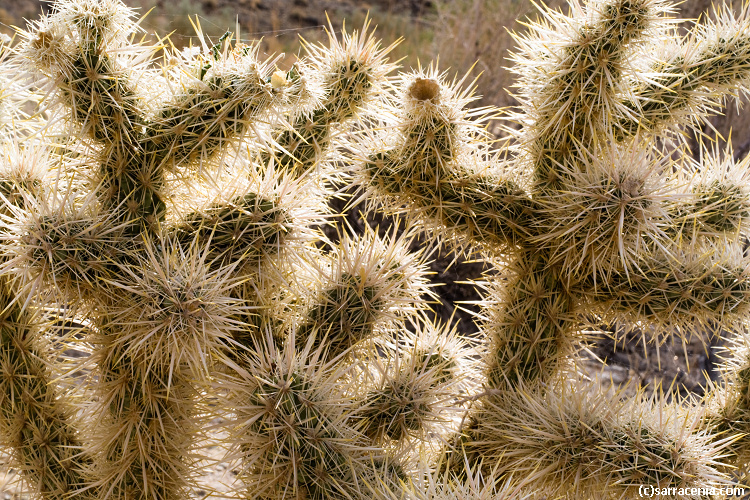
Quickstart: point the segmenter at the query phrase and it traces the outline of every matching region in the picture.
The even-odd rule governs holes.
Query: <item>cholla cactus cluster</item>
[[[681,38],[664,0],[573,0],[568,15],[541,9],[542,18],[517,39],[518,107],[504,145],[492,141],[484,125],[494,110],[470,110],[471,92],[433,67],[401,75],[369,28],[330,36],[328,45],[304,44],[305,54],[286,72],[231,35],[184,50],[143,43],[133,13],[118,0],[57,0],[51,13],[22,31],[16,44],[0,46],[0,177],[2,265],[0,269],[0,439],[25,486],[39,498],[178,499],[200,488],[215,497],[346,499],[632,498],[649,485],[678,498],[707,498],[703,488],[732,486],[733,470],[750,462],[750,359],[744,326],[750,303],[750,271],[741,244],[750,220],[746,162],[734,162],[729,152],[703,151],[701,163],[689,157],[681,136],[750,82],[750,11],[719,9],[711,20]],[[637,326],[649,343],[719,325],[733,336],[723,383],[702,400],[665,401],[657,395],[632,398],[587,381],[575,361],[596,324]],[[427,279],[428,252],[413,252],[415,237],[482,254],[493,270],[482,283],[477,342],[429,319],[434,293]],[[325,204],[341,181],[362,185],[369,210],[402,216],[404,230],[327,238],[320,227],[338,223]],[[218,460],[231,464],[237,478],[222,493],[203,483],[202,473]],[[78,361],[65,358],[59,346],[89,353]]]

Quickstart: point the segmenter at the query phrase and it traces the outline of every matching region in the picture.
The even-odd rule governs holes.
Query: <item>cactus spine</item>
[[[541,8],[542,19],[517,39],[518,109],[508,117],[519,125],[502,144],[491,141],[484,125],[497,111],[466,109],[473,97],[464,80],[448,82],[435,66],[391,77],[394,66],[370,29],[330,37],[328,46],[305,43],[306,54],[286,72],[228,34],[214,43],[202,36],[198,52],[167,49],[162,65],[153,64],[157,47],[133,44],[134,14],[118,0],[57,0],[52,13],[31,25],[17,46],[0,48],[0,142],[1,285],[0,436],[28,485],[43,498],[178,499],[200,484],[204,440],[221,447],[239,475],[231,494],[251,499],[463,498],[634,498],[639,484],[678,488],[728,485],[730,469],[748,462],[747,342],[735,338],[725,384],[699,403],[638,396],[631,400],[583,381],[576,362],[591,322],[637,324],[648,342],[718,324],[731,332],[749,313],[750,272],[738,240],[747,233],[750,205],[745,161],[735,162],[728,153],[703,151],[701,163],[688,157],[678,132],[721,108],[722,99],[747,88],[750,69],[749,11],[718,10],[713,20],[680,39],[664,0],[573,0],[569,16]],[[426,314],[435,296],[425,276],[429,251],[413,252],[418,236],[432,243],[447,243],[457,251],[477,251],[493,268],[480,283],[480,343],[461,338],[450,325],[435,325]],[[369,210],[403,215],[405,231],[389,233],[370,229],[330,241],[318,227],[332,219],[323,207],[340,179],[365,187]],[[85,325],[63,341],[82,336],[93,353],[81,365],[89,373],[83,384],[57,387],[66,377],[48,346],[54,323]],[[8,98],[41,103],[48,115],[25,116]],[[36,82],[22,82],[27,70],[42,75]]]

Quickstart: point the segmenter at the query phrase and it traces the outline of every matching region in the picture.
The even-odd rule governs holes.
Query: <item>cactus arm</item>
[[[272,197],[266,197],[252,192],[235,198],[226,203],[212,205],[204,210],[189,213],[171,229],[176,237],[185,247],[195,243],[200,248],[210,248],[205,261],[213,268],[220,269],[240,261],[256,262],[265,256],[277,252],[292,229],[292,222],[284,206]]]
[[[514,181],[489,174],[466,171],[453,172],[448,176],[432,182],[409,178],[406,172],[411,155],[399,150],[392,150],[372,157],[365,163],[362,174],[368,186],[378,195],[394,200],[388,205],[393,212],[405,211],[408,216],[420,217],[436,228],[447,227],[456,235],[473,243],[489,247],[505,247],[524,244],[530,233],[535,211],[539,207]]]
[[[718,239],[738,238],[747,234],[750,217],[750,192],[747,188],[750,162],[748,158],[735,162],[731,147],[723,152],[701,150],[701,162],[687,158],[687,170],[695,173],[688,186],[673,200],[666,204],[668,219],[671,223],[664,226],[665,231],[673,238],[682,238],[686,241],[699,241],[697,237]]]
[[[136,231],[143,229],[154,230],[159,220],[163,219],[166,207],[161,194],[164,182],[162,170],[156,170],[143,159],[141,142],[146,113],[146,105],[135,89],[134,76],[140,73],[142,79],[149,71],[138,58],[116,54],[125,44],[125,38],[135,30],[130,10],[117,0],[87,3],[59,2],[57,11],[38,24],[30,36],[23,51],[38,70],[45,74],[57,89],[63,103],[69,110],[72,121],[81,129],[73,131],[71,135],[87,137],[103,147],[97,153],[100,158],[98,172],[99,181],[98,194],[107,210],[117,213],[121,222],[131,221]]]
[[[404,112],[400,114],[396,146],[371,156],[365,161],[361,171],[362,181],[374,195],[386,199],[387,210],[425,221],[434,228],[448,227],[452,235],[488,247],[523,245],[529,236],[537,205],[516,182],[490,171],[498,163],[503,164],[502,160],[481,149],[484,131],[480,127],[480,121],[472,121],[472,115],[461,108],[470,100],[459,93],[456,88],[442,84],[435,75],[420,74],[405,77],[403,101]]]
[[[318,68],[325,73],[321,87],[328,90],[327,95],[309,111],[298,115],[289,128],[277,133],[275,140],[280,150],[277,158],[280,168],[290,173],[295,177],[299,177],[312,168],[322,159],[331,145],[332,133],[337,126],[351,119],[356,111],[362,106],[373,85],[374,75],[369,74],[374,70],[366,61],[357,61],[357,54],[353,54],[345,61],[319,61],[319,66],[324,64],[328,67]]]
[[[745,88],[750,70],[750,43],[748,10],[746,5],[737,19],[726,6],[718,15],[720,20],[716,23],[710,22],[699,35],[694,35],[675,53],[652,68],[653,72],[647,81],[633,89],[633,99],[624,103],[627,114],[620,121],[615,130],[616,136],[632,136],[638,130],[657,130],[666,123],[677,121],[688,123],[717,109],[722,98],[736,93],[738,88]]]
[[[610,394],[572,382],[562,382],[552,390],[524,388],[518,391],[497,391],[483,399],[473,415],[471,424],[457,441],[463,441],[463,452],[451,450],[450,466],[460,474],[465,467],[464,456],[472,469],[482,468],[487,475],[492,471],[538,493],[555,497],[568,495],[573,498],[637,498],[639,485],[659,485],[659,490],[686,488],[720,487],[729,479],[717,470],[715,459],[721,454],[726,443],[712,442],[707,436],[690,432],[700,425],[700,415],[686,412],[677,405],[658,401],[623,401],[621,394]],[[700,498],[700,494],[671,494],[683,498]]]
[[[211,271],[205,266],[199,248],[185,248],[176,240],[166,238],[157,242],[145,241],[147,260],[133,266],[123,263],[112,287],[117,290],[116,299],[107,309],[107,315],[97,318],[98,329],[93,340],[96,346],[94,355],[99,371],[99,398],[104,410],[95,415],[91,433],[94,447],[102,452],[98,481],[107,498],[119,499],[136,498],[176,499],[185,497],[192,480],[191,472],[197,462],[193,450],[199,428],[205,423],[195,408],[199,387],[206,383],[216,355],[229,341],[236,322],[233,318],[243,307],[229,295],[236,282],[226,279],[225,271]]]
[[[400,351],[382,363],[378,360],[372,360],[372,371],[381,372],[380,380],[365,393],[360,411],[363,434],[377,443],[412,442],[416,445],[429,439],[427,435],[439,433],[450,423],[452,410],[455,411],[455,395],[462,380],[460,366],[464,360],[460,358],[459,352],[451,352],[441,349],[440,344],[446,338],[438,334],[427,337],[434,343],[428,350],[414,349],[405,356]]]
[[[24,310],[19,301],[19,297],[7,274],[0,277],[0,295],[2,299],[3,308],[0,317],[0,440],[11,449],[12,462],[22,473],[25,480],[43,499],[54,500],[75,494],[77,497],[90,498],[94,496],[92,490],[81,491],[86,485],[92,462],[92,456],[83,450],[83,445],[73,424],[73,410],[66,398],[61,398],[43,358],[47,355],[39,346],[38,327],[33,325],[28,311]]]
[[[229,143],[238,139],[249,129],[253,121],[263,119],[264,115],[275,108],[292,103],[304,92],[299,82],[280,72],[271,75],[271,67],[257,60],[257,48],[239,46],[234,48],[227,47],[224,54],[209,55],[192,63],[191,74],[179,74],[174,84],[178,89],[170,100],[158,109],[146,128],[144,144],[145,153],[150,163],[172,170],[180,166],[205,161],[226,148]]]
[[[371,476],[372,463],[382,461],[383,450],[368,446],[367,440],[357,431],[351,417],[354,411],[351,399],[342,389],[351,384],[351,366],[323,361],[321,349],[296,352],[290,343],[279,351],[272,344],[259,349],[250,355],[244,354],[240,364],[224,382],[227,396],[221,400],[237,417],[232,430],[232,455],[243,459],[238,472],[248,486],[243,498],[353,498],[360,497],[366,481],[380,484],[387,478]]]
[[[75,409],[57,385],[49,364],[45,359],[51,354],[43,340],[45,333],[42,329],[45,325],[34,312],[34,307],[23,301],[30,296],[19,285],[24,281],[13,275],[23,274],[24,266],[16,266],[6,245],[0,259],[2,266],[0,273],[0,444],[10,455],[9,465],[19,471],[22,478],[41,499],[52,500],[73,496],[85,499],[95,497],[94,490],[85,490],[93,461],[78,432]],[[20,109],[30,95],[5,76],[13,73],[6,64],[7,46],[0,42],[0,134],[0,215],[6,223],[0,231],[5,244],[14,237],[7,223],[31,210],[41,192],[42,179],[37,176],[47,165],[44,150],[39,144],[27,144],[22,149],[11,134],[21,131],[21,136],[39,123],[26,123],[19,120],[23,115]]]
[[[726,325],[730,324],[733,318],[739,318],[750,312],[750,275],[747,261],[739,256],[706,254],[700,255],[676,251],[671,255],[655,255],[644,257],[627,273],[622,271],[612,273],[607,282],[603,284],[586,283],[580,291],[582,295],[590,298],[593,305],[608,314],[624,318],[629,322],[641,321],[660,326],[679,326],[690,329],[717,322]]]
[[[610,0],[592,4],[574,20],[548,9],[542,12],[546,19],[544,23],[531,25],[537,35],[527,38],[516,36],[521,49],[514,57],[520,78],[518,84],[523,111],[519,117],[531,125],[524,132],[535,172],[536,189],[559,190],[560,167],[569,168],[576,163],[576,156],[585,153],[608,128],[619,106],[618,86],[626,68],[629,53],[656,24],[661,6],[652,0]],[[582,9],[577,1],[573,8]]]
[[[368,231],[364,238],[359,239],[343,238],[335,251],[331,269],[323,272],[324,284],[314,297],[295,333],[295,342],[298,349],[305,349],[310,342],[314,349],[321,349],[326,359],[331,360],[361,342],[372,339],[377,333],[376,324],[397,320],[401,314],[414,314],[424,306],[424,294],[430,295],[424,280],[424,265],[419,254],[407,254],[408,236],[381,238]]]
[[[101,448],[103,460],[98,461],[97,487],[110,499],[157,498],[164,499],[185,498],[190,467],[188,462],[190,446],[198,430],[193,413],[194,388],[184,378],[165,372],[163,366],[147,370],[128,355],[126,348],[110,345],[99,350],[101,375],[99,393],[106,406],[106,410],[91,432],[93,443]],[[171,387],[165,387],[164,380],[173,377]],[[103,334],[114,337],[114,331],[102,330]]]
[[[528,237],[538,205],[530,199],[521,187],[511,180],[485,175],[468,174],[453,179],[440,182],[437,191],[437,196],[427,208],[427,213],[449,228],[454,228],[458,233],[481,246],[503,248],[511,246],[524,245]]]
[[[513,265],[514,279],[506,286],[489,283],[486,296],[480,304],[482,308],[483,329],[488,337],[490,346],[487,356],[487,385],[492,388],[516,387],[520,383],[532,384],[546,382],[559,370],[565,357],[573,352],[576,339],[573,330],[576,325],[575,312],[576,302],[555,270],[546,268],[544,252],[527,251],[524,255],[525,259],[516,261]]]
[[[750,442],[747,438],[750,427],[750,361],[746,333],[731,341],[728,348],[732,358],[720,366],[723,376],[718,386],[711,384],[702,402],[706,409],[706,417],[703,427],[718,442],[729,438],[733,441],[726,451],[727,455],[723,462],[732,466],[740,467],[750,462]],[[738,440],[735,436],[742,436]]]
[[[131,80],[131,71],[112,53],[122,47],[125,37],[135,30],[130,11],[117,0],[105,0],[96,4],[82,5],[71,3],[59,3],[58,10],[38,23],[28,36],[23,52],[34,67],[45,75],[57,89],[61,100],[68,110],[71,118],[81,129],[81,134],[105,146],[104,158],[114,157],[118,160],[106,164],[115,169],[126,166],[135,153],[144,114],[143,103],[138,97]]]
[[[28,273],[25,278],[34,282],[36,288],[53,287],[63,301],[78,305],[82,305],[101,296],[102,285],[113,278],[117,263],[124,258],[122,232],[109,218],[92,218],[82,214],[60,213],[51,210],[30,216],[22,220],[17,233],[13,235],[12,256],[8,268],[23,269]]]
[[[373,286],[364,286],[356,276],[343,275],[338,283],[332,284],[321,291],[316,304],[309,311],[295,334],[299,347],[303,348],[312,337],[314,347],[327,346],[327,358],[332,359],[346,351],[358,342],[372,338],[376,321],[383,307],[382,301],[376,299],[378,289]]]
[[[295,177],[299,177],[312,168],[322,159],[330,148],[333,135],[340,126],[351,121],[367,109],[382,91],[380,87],[395,66],[386,63],[386,57],[396,44],[381,49],[370,28],[367,20],[360,32],[343,33],[341,41],[334,36],[332,27],[328,29],[329,47],[305,44],[308,56],[304,63],[293,70],[308,80],[309,91],[313,94],[322,90],[324,94],[307,112],[298,114],[292,122],[292,126],[278,133],[275,139],[280,150],[277,159],[281,167]],[[316,75],[314,81],[309,75]]]
[[[280,167],[299,177],[315,165],[324,155],[331,141],[332,115],[326,108],[314,109],[309,117],[301,117],[293,123],[292,130],[284,130],[275,140],[282,150],[278,159]]]
[[[689,238],[695,236],[732,237],[746,233],[750,214],[750,196],[744,182],[736,182],[732,179],[711,179],[693,186],[691,200],[681,203],[677,203],[670,207],[670,217],[675,225],[669,229]]]
[[[98,142],[116,147],[113,153],[123,154],[136,146],[138,128],[142,123],[142,116],[135,93],[128,83],[128,74],[117,68],[111,56],[96,48],[90,48],[77,55],[73,63],[73,73],[70,80],[61,82],[61,91],[67,98],[73,119],[82,126],[84,132]]]
[[[59,4],[60,8],[35,26],[24,49],[24,53],[34,66],[49,78],[58,89],[62,101],[69,110],[71,117],[83,130],[83,134],[99,142],[124,151],[135,146],[143,115],[142,106],[131,84],[129,73],[110,52],[121,47],[124,39],[135,27],[130,18],[130,10],[114,0],[106,0],[95,5]]]
[[[134,221],[136,230],[157,231],[158,223],[164,219],[166,207],[163,197],[166,170],[213,156],[242,134],[253,119],[258,119],[271,108],[288,102],[300,88],[293,81],[270,81],[269,68],[257,62],[253,49],[238,48],[222,55],[216,54],[208,65],[199,67],[200,76],[183,75],[175,96],[150,116],[143,101],[129,83],[132,73],[143,72],[142,78],[155,77],[152,71],[137,66],[120,68],[111,52],[119,46],[105,34],[80,27],[92,12],[75,12],[78,7],[65,4],[60,12],[52,15],[47,23],[43,23],[29,42],[27,50],[59,89],[76,122],[83,128],[83,132],[105,146],[100,154],[99,195],[108,210],[118,212],[121,221]],[[65,47],[58,59],[68,56],[64,62],[53,65],[42,57],[55,44]],[[119,2],[108,0],[104,5],[127,11]],[[82,40],[72,43],[75,33]],[[109,17],[121,15],[107,11]]]

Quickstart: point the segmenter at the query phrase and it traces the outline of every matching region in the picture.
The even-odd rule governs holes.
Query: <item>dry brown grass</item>
[[[515,44],[508,30],[523,30],[522,21],[535,14],[536,10],[528,0],[444,0],[437,3],[439,32],[440,36],[435,38],[432,50],[436,58],[439,58],[441,67],[450,68],[451,72],[462,75],[473,69],[473,75],[482,74],[477,83],[478,93],[483,96],[477,105],[509,106],[515,104],[515,100],[508,93],[515,78],[506,68],[508,52]],[[549,0],[548,5],[555,7],[563,4],[565,0]]]

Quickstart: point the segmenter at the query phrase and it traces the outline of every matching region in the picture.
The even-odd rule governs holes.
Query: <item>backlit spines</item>
[[[205,264],[205,255],[199,251],[197,245],[184,246],[181,242],[166,238],[157,242],[147,242],[144,252],[148,267],[123,265],[118,277],[112,279],[111,287],[119,289],[126,300],[110,306],[106,320],[107,328],[120,330],[117,341],[125,346],[126,354],[147,366],[164,366],[165,372],[179,374],[183,371],[198,381],[201,374],[207,374],[214,360],[211,359],[220,348],[227,344],[234,327],[232,316],[242,310],[242,304],[232,297],[232,291],[239,281],[230,277],[231,265],[215,272]],[[164,382],[169,388],[169,377]]]
[[[113,0],[101,5],[95,3],[69,5],[65,2],[30,34],[24,50],[29,58],[58,88],[60,99],[83,134],[105,148],[99,152],[98,194],[108,210],[118,213],[121,220],[130,221],[141,228],[158,232],[157,226],[166,216],[165,174],[180,166],[204,164],[244,135],[253,121],[262,121],[270,114],[280,114],[285,105],[304,105],[299,96],[310,94],[296,78],[273,74],[270,62],[258,61],[255,47],[233,45],[223,40],[195,61],[181,61],[190,68],[183,67],[178,71],[165,70],[166,77],[147,65],[155,51],[141,47],[136,53],[122,51],[123,37],[135,28],[128,10]],[[147,95],[154,90],[153,80],[164,81],[159,95]],[[149,101],[155,98],[163,102],[156,105]]]
[[[74,304],[84,310],[93,303],[107,303],[111,291],[107,284],[119,271],[119,265],[128,259],[127,252],[133,245],[124,236],[124,227],[107,214],[97,213],[94,197],[90,197],[78,207],[64,201],[31,198],[28,194],[25,210],[14,210],[12,216],[7,219],[8,229],[6,236],[5,251],[9,259],[6,266],[7,272],[21,276],[38,293],[45,289],[53,290],[57,300]]]
[[[666,44],[667,50],[660,50],[662,54],[644,74],[643,83],[632,89],[632,97],[624,102],[626,112],[621,114],[618,133],[629,137],[638,130],[658,131],[671,124],[696,124],[700,118],[719,110],[721,100],[728,95],[736,95],[738,87],[747,86],[747,74],[750,62],[750,41],[747,34],[747,5],[743,5],[738,13],[725,6],[714,9],[716,21],[708,20],[700,25],[679,44]]]
[[[561,168],[566,179],[565,188],[536,201],[540,207],[532,241],[534,245],[548,251],[552,262],[560,265],[569,280],[575,281],[585,276],[592,282],[606,282],[610,274],[624,269],[626,273],[635,268],[638,257],[666,244],[667,234],[677,222],[670,212],[670,204],[685,198],[675,192],[674,183],[661,177],[661,173],[672,167],[671,161],[633,147],[626,149],[611,148],[602,155],[578,158],[581,168]]]
[[[670,327],[678,327],[684,336],[719,321],[728,328],[739,326],[748,310],[748,301],[750,297],[750,276],[747,262],[738,248],[729,248],[721,252],[673,252],[668,255],[652,255],[637,263],[635,270],[627,273],[621,271],[612,275],[609,281],[601,285],[588,284],[589,291],[586,295],[592,299],[591,309],[599,310],[605,315],[631,322],[642,322],[656,327],[659,333]]]
[[[714,437],[717,442],[728,441],[727,456],[723,462],[730,464],[730,467],[742,467],[750,462],[750,443],[746,437],[750,426],[750,404],[748,388],[750,381],[750,372],[748,364],[748,355],[747,334],[742,334],[729,345],[727,351],[722,357],[726,357],[720,367],[723,378],[719,384],[711,384],[710,389],[703,401],[706,406],[705,421],[703,428]]]
[[[33,92],[29,92],[29,85],[19,75],[19,70],[23,65],[17,58],[11,57],[13,53],[11,46],[12,38],[5,36],[0,38],[0,89],[0,144],[17,145],[18,138],[31,131],[37,131],[44,126],[43,120],[38,118],[32,119],[28,116],[28,106],[35,97]]]
[[[56,2],[52,13],[31,24],[31,29],[26,34],[27,42],[22,49],[22,55],[39,69],[55,79],[60,78],[69,80],[71,65],[78,52],[94,52],[104,49],[117,49],[122,47],[128,38],[137,28],[133,18],[133,11],[118,0],[105,0],[100,2],[91,0],[75,2]]]
[[[438,347],[431,351],[417,349],[372,363],[375,380],[363,400],[359,415],[363,434],[379,443],[411,444],[430,441],[435,436],[445,435],[457,417],[454,398],[465,374],[461,374],[461,366],[466,360],[458,353],[449,354]]]
[[[255,170],[259,166],[246,157],[233,162],[231,169],[207,173],[200,179],[187,179],[179,189],[174,189],[172,199],[175,209],[167,224],[166,230],[186,246],[196,244],[198,248],[205,248],[205,263],[215,269],[234,266],[233,274],[237,276],[249,273],[261,273],[266,266],[279,268],[274,272],[264,272],[263,280],[288,267],[291,261],[303,267],[306,260],[314,261],[312,243],[324,239],[317,228],[330,216],[318,207],[325,193],[312,187],[269,164],[262,166],[262,174]]]
[[[565,276],[559,274],[559,268],[545,267],[548,256],[543,252],[534,253],[529,252],[509,269],[514,275],[507,285],[501,282],[488,282],[486,295],[480,303],[483,310],[480,317],[483,332],[487,335],[488,349],[485,355],[487,386],[495,388],[511,388],[521,384],[533,385],[547,382],[565,367],[566,359],[575,352],[580,339],[576,335],[576,311],[578,303]]]
[[[381,486],[375,490],[385,499],[434,500],[491,500],[529,499],[534,498],[533,493],[521,492],[516,485],[509,481],[499,481],[489,478],[478,469],[469,471],[465,480],[457,481],[450,473],[436,472],[429,472],[418,474],[416,480],[402,489],[390,489],[385,486]]]
[[[98,397],[103,404],[101,408],[92,408],[88,431],[91,449],[96,455],[96,465],[89,479],[89,484],[96,487],[100,494],[99,498],[179,498],[187,494],[193,468],[198,461],[191,451],[200,426],[194,412],[194,403],[197,393],[191,379],[169,372],[166,365],[147,366],[128,355],[124,347],[116,342],[115,331],[101,328],[99,339],[94,339],[97,348],[96,357],[99,367]],[[166,386],[164,381],[171,378],[170,386]]]
[[[269,121],[273,114],[281,114],[286,106],[305,106],[300,95],[311,93],[295,73],[274,72],[272,61],[262,61],[257,57],[258,46],[232,45],[230,40],[213,46],[213,49],[189,62],[189,73],[181,66],[168,73],[167,83],[173,95],[169,100],[158,108],[146,128],[144,148],[149,161],[169,170],[204,164],[234,141],[243,137],[251,127],[253,121]]]
[[[367,20],[361,29],[348,31],[344,28],[340,39],[335,36],[333,26],[328,27],[328,46],[306,44],[310,60],[309,64],[324,75],[322,83],[329,93],[323,99],[324,106],[336,122],[343,122],[355,116],[383,93],[387,76],[397,67],[388,61],[389,53],[394,46],[383,47],[374,34],[371,21]]]
[[[373,463],[383,461],[382,451],[367,446],[364,436],[357,431],[352,415],[355,409],[344,389],[351,379],[350,368],[323,361],[321,349],[311,350],[310,342],[298,353],[290,342],[286,347],[276,351],[272,344],[248,354],[244,361],[226,381],[230,396],[227,402],[237,416],[229,427],[232,434],[232,454],[240,457],[243,464],[239,474],[246,483],[245,498],[363,498],[366,481],[376,480],[365,473]]]
[[[27,209],[31,208],[43,194],[45,178],[50,165],[50,159],[44,144],[30,144],[22,145],[17,142],[9,141],[5,142],[0,135],[0,194],[4,199],[2,211],[6,218],[4,222],[5,227],[12,225],[14,220]],[[3,126],[0,122],[0,133],[2,133]]]
[[[41,322],[24,309],[19,291],[7,274],[0,279],[0,292],[3,308],[0,318],[0,404],[2,416],[0,420],[0,442],[11,451],[11,464],[20,471],[32,490],[45,499],[57,499],[75,495],[84,498],[93,498],[94,490],[82,491],[88,486],[87,475],[92,459],[91,453],[83,448],[83,441],[76,428],[75,409],[68,398],[53,382],[54,375],[44,360],[47,354],[42,336],[43,332]]]
[[[87,486],[88,472],[93,460],[76,425],[79,421],[70,394],[54,383],[57,373],[49,358],[52,353],[47,337],[49,331],[66,335],[65,330],[56,332],[28,301],[35,300],[35,287],[25,287],[25,267],[14,262],[14,253],[10,248],[13,244],[15,223],[33,210],[44,192],[44,178],[50,162],[46,149],[40,141],[28,140],[22,144],[21,139],[31,130],[38,129],[39,121],[24,122],[21,107],[29,96],[14,78],[6,59],[8,48],[3,39],[0,43],[0,65],[4,69],[0,81],[0,207],[3,270],[0,274],[0,427],[0,445],[9,452],[9,464],[21,473],[23,479],[35,494],[44,499],[58,499],[75,495],[84,498],[93,498],[94,490],[83,491]]]
[[[689,170],[693,172],[686,187],[687,193],[677,197],[673,206],[669,207],[670,215],[675,223],[673,227],[665,227],[669,231],[679,231],[685,239],[696,241],[711,239],[718,241],[724,239],[731,241],[747,233],[750,202],[750,195],[747,189],[748,159],[734,161],[732,149],[723,152],[702,150],[703,166],[693,161],[688,164]]]
[[[513,56],[520,79],[517,84],[527,118],[535,123],[529,131],[531,140],[546,142],[558,149],[572,137],[589,144],[611,124],[612,116],[620,105],[618,93],[621,78],[630,68],[630,55],[637,46],[646,44],[657,36],[669,22],[664,15],[672,11],[663,1],[642,0],[625,0],[621,1],[570,2],[570,17],[546,8],[541,8],[542,19],[534,24],[527,35],[515,37],[521,47]]]
[[[307,56],[302,65],[291,70],[295,77],[307,77],[312,89],[319,85],[322,92],[319,101],[304,112],[293,117],[291,129],[280,131],[275,138],[280,151],[278,159],[280,165],[296,177],[301,176],[319,164],[331,150],[333,137],[342,124],[359,118],[377,105],[372,103],[382,98],[388,75],[396,66],[388,63],[387,56],[394,46],[382,47],[374,37],[368,20],[360,31],[342,32],[341,38],[336,37],[331,26],[328,32],[329,46],[305,44]],[[309,77],[308,72],[316,76],[314,80]]]
[[[603,310],[632,312],[631,320],[638,318],[663,327],[742,316],[748,298],[745,292],[744,262],[733,239],[744,230],[745,206],[742,167],[715,154],[697,166],[677,158],[678,150],[667,155],[644,143],[650,136],[647,130],[625,142],[614,140],[618,130],[617,114],[624,110],[618,92],[634,82],[626,74],[639,72],[635,57],[669,30],[670,20],[661,18],[670,9],[660,2],[594,2],[567,17],[547,11],[547,24],[534,25],[517,57],[519,72],[524,76],[523,113],[515,116],[521,126],[512,167],[530,167],[533,181],[526,198],[522,190],[507,209],[525,223],[509,220],[477,230],[477,224],[487,216],[466,192],[459,197],[464,216],[450,216],[458,208],[439,192],[443,179],[451,179],[450,186],[471,186],[477,176],[462,168],[459,151],[472,151],[472,134],[461,135],[451,115],[472,122],[459,103],[438,115],[438,121],[418,130],[409,114],[416,96],[428,107],[443,103],[444,88],[437,79],[416,78],[402,99],[405,112],[400,115],[401,134],[394,141],[396,147],[373,156],[363,166],[365,180],[375,186],[374,194],[388,194],[393,205],[419,211],[428,201],[438,200],[426,214],[442,214],[440,222],[491,253],[499,252],[498,239],[520,246],[515,258],[536,260],[544,293],[553,293],[557,279],[565,289],[565,302],[551,305],[553,318],[562,312],[573,323],[578,322],[573,311],[582,303]],[[565,93],[552,87],[575,73],[562,67],[569,57],[582,63],[590,95],[579,96],[582,108],[566,106]],[[508,193],[487,193],[495,215],[508,213],[496,207],[509,198]],[[725,258],[708,249],[706,238],[729,242]],[[735,75],[724,80],[726,88],[742,88],[742,70],[734,67]],[[528,345],[530,335],[524,335],[519,345]],[[654,290],[664,288],[664,294],[657,297]],[[631,301],[626,290],[635,290]],[[639,283],[648,283],[648,293]],[[598,77],[603,85],[592,84]],[[616,288],[622,296],[613,297]]]
[[[712,442],[708,436],[700,431],[700,413],[691,413],[658,400],[622,401],[617,396],[573,384],[553,391],[543,391],[526,388],[522,391],[498,391],[484,398],[472,413],[471,423],[464,432],[469,437],[458,457],[451,457],[457,467],[483,467],[488,475],[491,471],[534,493],[600,499],[632,497],[638,495],[638,485],[645,483],[675,488],[686,488],[684,498],[701,498],[701,492],[689,488],[726,486],[730,479],[716,468],[726,442]]]
[[[118,0],[109,0],[102,2],[57,2],[54,12],[33,25],[22,48],[22,54],[56,86],[60,101],[67,106],[72,118],[81,129],[83,134],[95,140],[118,146],[118,153],[122,155],[132,146],[141,120],[143,106],[135,93],[134,82],[145,69],[137,56],[120,54],[117,50],[122,48],[128,36],[137,30],[130,11]]]
[[[506,163],[502,155],[495,154],[490,148],[483,122],[489,114],[487,110],[470,111],[464,108],[472,100],[471,93],[460,88],[463,81],[450,84],[433,69],[402,76],[400,99],[403,109],[397,113],[394,133],[382,140],[375,140],[376,153],[368,156],[361,171],[362,182],[375,195],[385,200],[388,211],[399,212],[430,227],[433,238],[439,239],[448,227],[448,238],[456,242],[469,241],[504,247],[523,243],[534,218],[535,203],[528,196],[523,183],[509,178],[501,169]]]
[[[370,229],[363,237],[354,238],[344,237],[332,256],[330,267],[320,269],[322,285],[310,300],[310,306],[296,329],[296,344],[301,348],[310,342],[323,348],[327,359],[335,358],[361,342],[370,340],[382,333],[376,327],[395,322],[402,324],[425,308],[425,296],[430,294],[426,281],[423,255],[408,252],[408,245],[413,235],[377,237]]]
[[[164,205],[161,194],[163,187],[163,172],[155,171],[143,162],[139,144],[146,113],[143,99],[138,94],[138,82],[147,72],[148,49],[141,48],[135,53],[121,51],[126,39],[136,28],[129,9],[117,0],[102,2],[56,2],[55,11],[31,29],[22,51],[32,64],[45,75],[71,120],[71,133],[94,142],[97,147],[102,146],[97,174],[100,197],[108,209],[118,213],[120,220],[131,221],[143,218],[147,226],[153,227],[164,214]]]
[[[102,464],[96,482],[105,493],[103,498],[176,498],[186,494],[195,460],[192,449],[201,420],[196,408],[196,398],[235,328],[234,316],[242,305],[229,293],[236,282],[209,270],[196,246],[184,247],[177,241],[167,239],[157,242],[147,242],[148,268],[125,268],[112,285],[118,290],[119,300],[109,306],[109,314],[98,321],[95,356],[99,369],[99,398],[105,403],[95,419],[97,426],[93,431],[93,448],[98,450]]]

